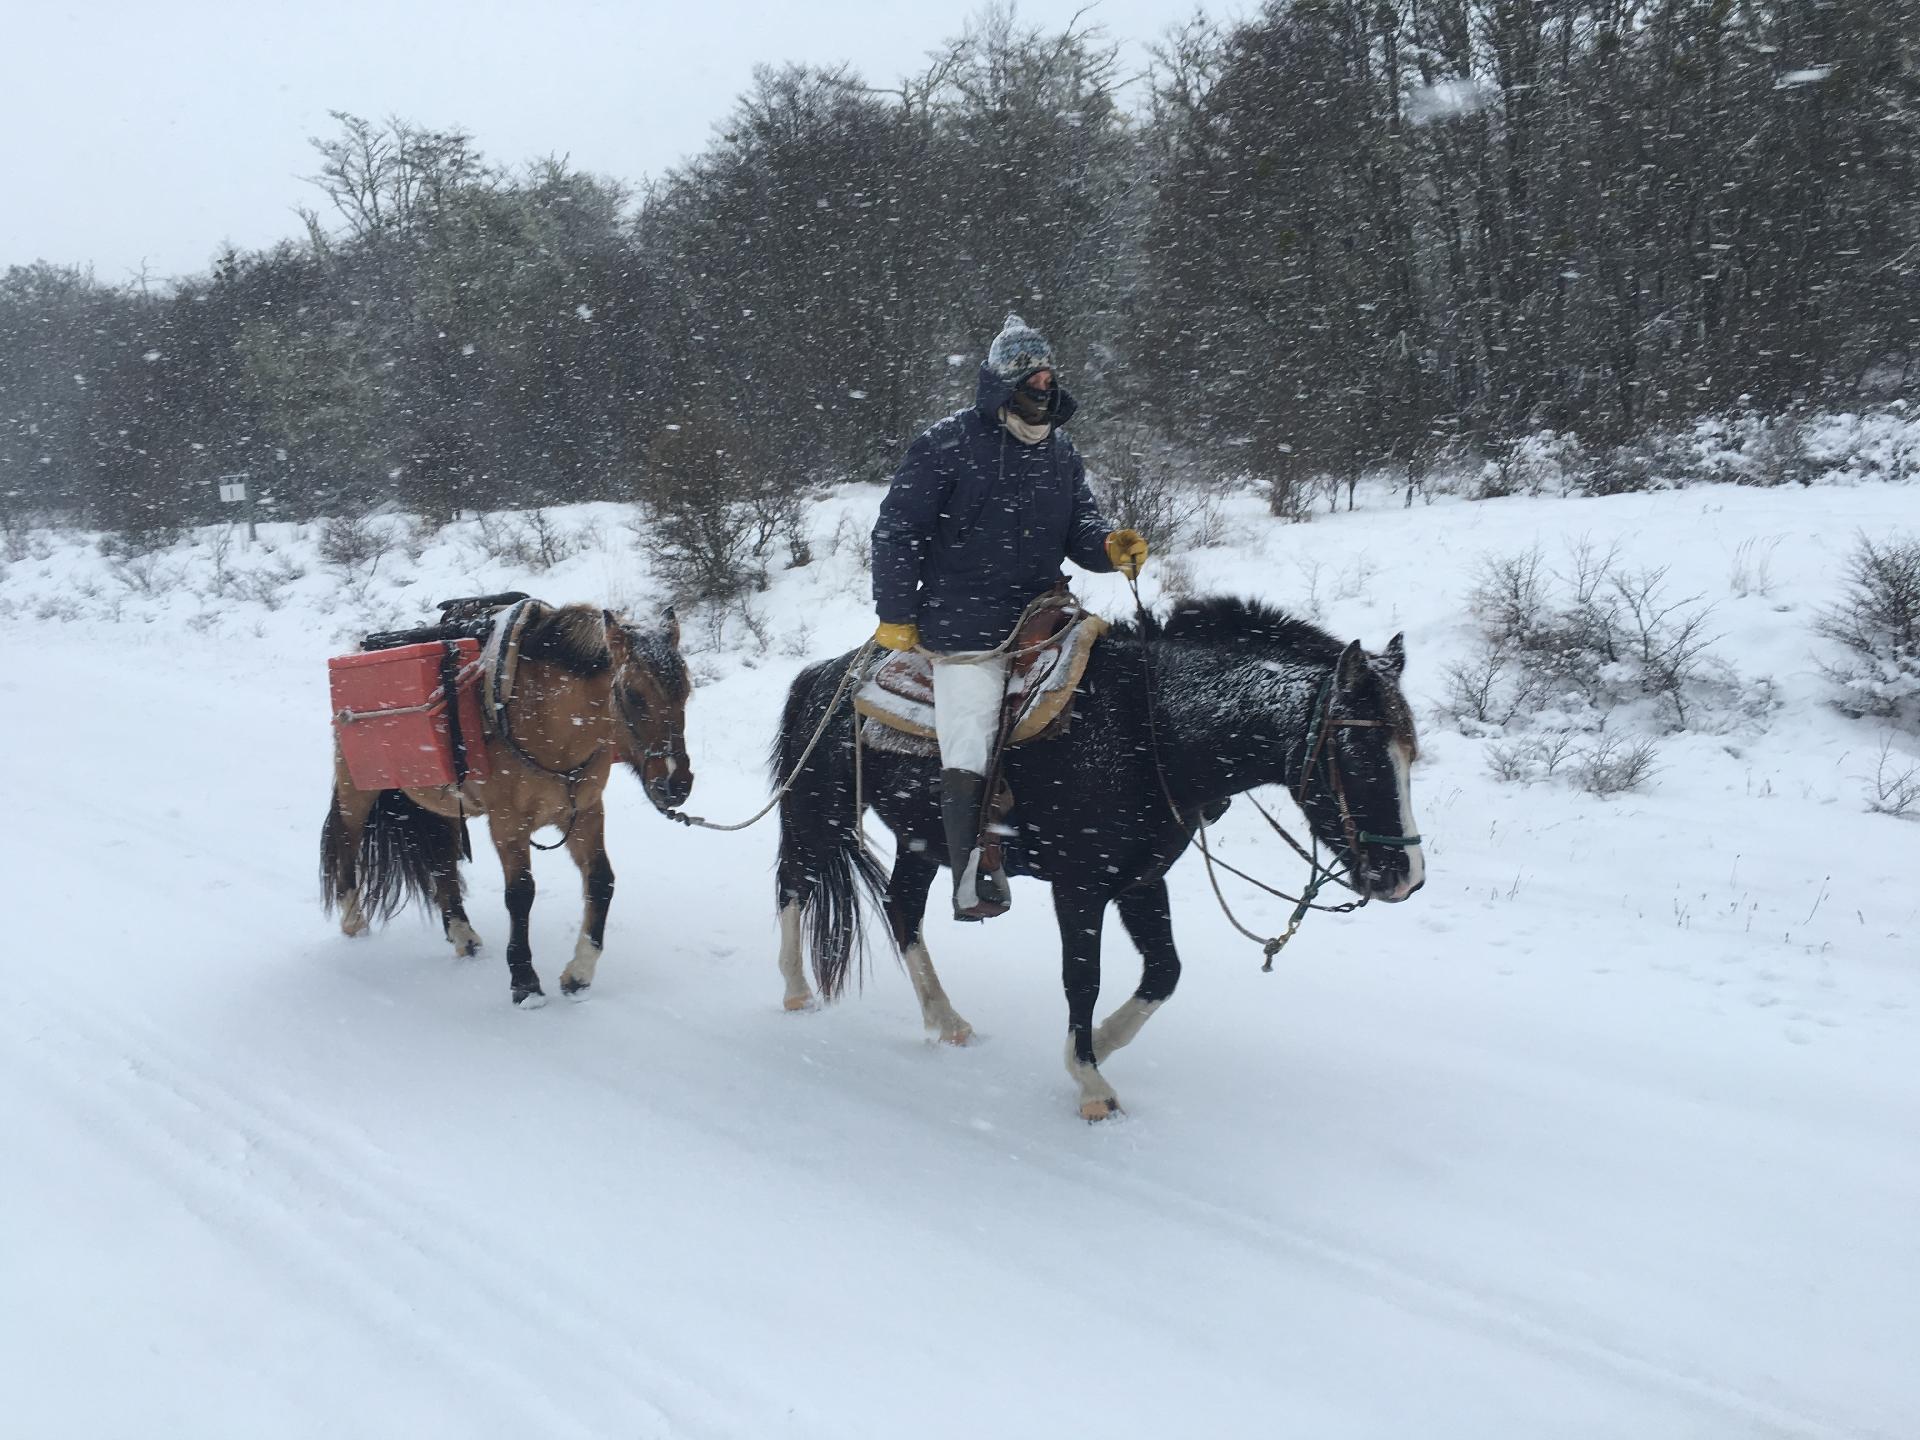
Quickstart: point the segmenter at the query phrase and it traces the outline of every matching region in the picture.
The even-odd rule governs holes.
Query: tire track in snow
[[[1270,1261],[1278,1251],[1326,1275],[1365,1285],[1363,1292],[1413,1316],[1528,1351],[1588,1376],[1658,1393],[1794,1440],[1906,1440],[1895,1432],[1820,1416],[1729,1382],[1676,1367],[1527,1305],[1520,1297],[1493,1294],[1454,1278],[1428,1262],[1371,1249],[1300,1224],[1263,1219],[1187,1190],[1074,1152],[1066,1136],[1053,1143],[1038,1130],[1017,1155],[1020,1162],[1052,1176],[1063,1188],[1130,1204],[1164,1224],[1178,1210],[1227,1242]],[[925,1070],[918,1085],[901,1083],[908,1073],[895,1050],[864,1056],[851,1047],[836,1051],[836,1067],[808,1067],[807,1080],[831,1084],[842,1105],[869,1106],[911,1125],[948,1132],[997,1161],[1006,1157],[1007,1131],[985,1134],[953,1123],[952,1085],[929,1083]],[[998,1083],[1018,1086],[1021,1078],[1003,1074]]]
[[[629,1323],[574,1286],[513,1235],[484,1233],[460,1216],[427,1208],[401,1177],[384,1187],[355,1156],[246,1097],[143,1027],[102,1014],[80,1014],[40,996],[35,1013],[52,1016],[76,1041],[73,1068],[63,1069],[41,1053],[34,1083],[58,1094],[68,1112],[103,1121],[116,1146],[139,1150],[196,1215],[215,1231],[250,1225],[265,1228],[274,1256],[292,1259],[330,1286],[347,1285],[357,1310],[372,1323],[429,1343],[454,1369],[528,1414],[524,1433],[551,1434],[559,1420],[580,1436],[604,1436],[608,1417],[617,1415],[622,1433],[727,1437],[742,1433],[738,1424],[714,1416],[737,1415],[742,1393],[763,1416],[780,1410],[746,1375],[730,1374],[714,1388],[688,1378],[713,1368],[710,1357],[673,1354],[655,1329],[644,1341],[621,1341]],[[382,1277],[410,1272],[457,1302],[447,1313],[480,1313],[507,1334],[537,1336],[539,1350],[565,1356],[555,1384],[544,1384],[506,1358],[528,1349],[525,1344],[473,1346],[445,1327],[428,1324],[413,1292]],[[78,1083],[71,1076],[96,1068],[99,1053],[116,1057],[126,1069],[118,1084]],[[253,1177],[244,1181],[218,1152],[238,1141]],[[45,1039],[11,1046],[0,1058],[17,1062],[47,1047]],[[578,1410],[581,1392],[599,1391],[598,1415]],[[272,1170],[265,1184],[257,1168],[263,1160]],[[322,1236],[320,1228],[352,1233]]]
[[[1023,1158],[1066,1179],[1070,1172],[1105,1189],[1131,1192],[1143,1205],[1159,1213],[1181,1208],[1227,1240],[1266,1256],[1278,1249],[1322,1271],[1364,1281],[1376,1297],[1404,1311],[1512,1343],[1591,1375],[1620,1379],[1755,1424],[1794,1440],[1904,1440],[1893,1432],[1816,1416],[1727,1382],[1679,1369],[1521,1306],[1514,1297],[1488,1295],[1416,1261],[1364,1249],[1295,1224],[1270,1222],[1153,1180],[1099,1166],[1085,1158],[1037,1147]]]

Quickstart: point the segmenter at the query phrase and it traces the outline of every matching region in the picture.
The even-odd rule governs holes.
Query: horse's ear
[[[1406,661],[1406,653],[1403,632],[1395,634],[1389,642],[1384,653],[1387,669],[1396,678],[1403,674]]]
[[[1357,690],[1367,675],[1368,667],[1368,658],[1358,639],[1350,642],[1340,657],[1336,670],[1337,686],[1343,692],[1350,693]]]
[[[680,627],[674,607],[668,605],[663,616],[666,638],[671,648],[678,649],[681,637]]]
[[[622,664],[630,649],[626,632],[618,617],[610,610],[603,609],[602,614],[605,633],[609,654],[616,666]]]

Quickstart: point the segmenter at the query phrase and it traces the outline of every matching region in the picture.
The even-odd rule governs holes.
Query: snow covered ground
[[[1920,827],[1863,809],[1879,736],[1825,708],[1812,625],[1854,536],[1920,524],[1920,490],[1870,485],[1384,507],[1288,528],[1232,507],[1225,544],[1184,560],[1197,588],[1265,595],[1377,646],[1404,628],[1423,718],[1472,637],[1463,603],[1481,556],[1589,536],[1713,599],[1721,653],[1745,681],[1772,680],[1771,710],[1667,741],[1648,789],[1602,801],[1565,785],[1496,782],[1480,740],[1428,718],[1416,784],[1431,879],[1410,904],[1310,922],[1270,976],[1219,916],[1191,859],[1173,875],[1183,987],[1109,1073],[1130,1113],[1102,1128],[1079,1123],[1059,1056],[1064,1019],[1050,906],[1026,881],[1005,921],[931,931],[946,987],[981,1039],[960,1051],[924,1039],[906,978],[884,961],[850,1002],[816,1014],[783,1014],[770,895],[773,825],[729,837],[670,827],[618,777],[609,840],[621,880],[593,1000],[523,1015],[507,1004],[499,878],[487,853],[470,871],[473,920],[492,948],[461,962],[415,917],[351,943],[319,915],[314,858],[329,776],[323,658],[360,629],[425,614],[430,600],[520,583],[547,597],[649,605],[655,595],[612,506],[556,513],[595,542],[541,576],[478,558],[464,526],[347,584],[284,526],[222,562],[242,572],[290,559],[303,578],[213,584],[207,537],[121,579],[87,546],[46,537],[0,576],[0,710],[12,765],[0,859],[8,910],[0,1017],[0,1432],[25,1437],[1031,1436],[1576,1437],[1912,1436],[1920,1433]],[[877,495],[839,495],[815,516],[821,556],[756,601],[765,642],[693,621],[695,812],[733,820],[765,797],[763,757],[787,678],[868,631],[857,543]],[[542,856],[534,958],[550,981],[569,953],[579,910],[570,866]],[[1224,853],[1282,878],[1293,870],[1234,814]],[[1116,926],[1108,936],[1109,1004],[1130,988],[1135,965]],[[1732,594],[1736,559],[1770,555],[1768,585]],[[1125,590],[1103,577],[1082,590],[1117,615]]]

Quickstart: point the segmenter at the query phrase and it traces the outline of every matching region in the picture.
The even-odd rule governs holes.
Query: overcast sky
[[[972,0],[796,0],[788,5],[757,0],[537,0],[317,0],[292,6],[268,0],[21,1],[0,27],[0,268],[37,259],[92,265],[103,282],[130,279],[143,263],[157,277],[204,270],[225,241],[249,249],[298,233],[294,209],[318,195],[300,179],[317,168],[307,137],[333,132],[330,108],[469,130],[490,159],[515,163],[556,151],[586,169],[632,181],[664,170],[703,146],[759,62],[851,63],[873,83],[890,82],[919,68],[927,51],[961,30],[979,8]],[[1193,13],[1196,0],[1100,0],[1090,15],[1125,45],[1130,68],[1145,65],[1144,46]],[[1022,5],[1023,21],[1061,25],[1075,4]],[[1210,14],[1243,8],[1211,3]]]

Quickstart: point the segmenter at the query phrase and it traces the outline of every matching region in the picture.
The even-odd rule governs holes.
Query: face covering
[[[1044,391],[1036,390],[1024,383],[1015,387],[1008,404],[1015,414],[1030,424],[1037,424],[1049,418],[1053,411],[1058,387]]]

